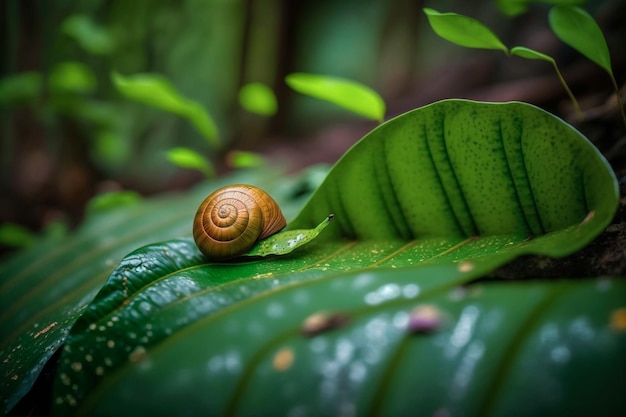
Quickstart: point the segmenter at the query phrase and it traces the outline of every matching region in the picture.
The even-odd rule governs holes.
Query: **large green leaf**
[[[580,133],[556,117],[534,106],[522,103],[482,103],[460,100],[446,100],[409,112],[378,127],[352,148],[334,167],[325,181],[290,227],[311,228],[325,213],[334,212],[335,220],[323,235],[328,239],[386,240],[399,238],[415,243],[403,249],[404,255],[416,259],[414,252],[420,252],[424,240],[435,239],[443,245],[442,250],[456,252],[459,259],[481,255],[485,246],[499,240],[502,246],[488,249],[489,256],[505,256],[509,253],[537,252],[560,257],[584,246],[610,222],[617,207],[618,195],[616,179],[606,161]]]
[[[537,388],[553,382],[572,399],[581,388],[574,378],[562,376],[556,368],[537,373],[538,364],[564,351],[573,374],[580,374],[600,355],[607,355],[597,372],[607,371],[624,342],[623,336],[606,328],[611,312],[622,305],[626,288],[620,281],[614,289],[594,290],[594,283],[485,284],[465,294],[456,287],[482,276],[518,254],[532,252],[561,256],[580,248],[608,224],[617,205],[616,181],[605,161],[584,137],[560,120],[535,107],[519,103],[491,104],[451,100],[413,111],[379,126],[343,157],[291,226],[303,227],[322,213],[334,212],[338,225],[302,250],[272,261],[205,264],[190,238],[142,247],[125,258],[75,325],[66,343],[55,385],[55,414],[110,414],[113,407],[135,414],[172,414],[183,405],[190,414],[247,414],[260,407],[270,415],[293,408],[314,414],[331,414],[339,406],[405,415],[416,399],[407,392],[436,379],[436,393],[421,403],[424,412],[432,413],[435,406],[448,403],[452,410],[510,411],[521,398],[498,387],[521,380]],[[586,329],[612,339],[608,345],[585,342],[559,330],[539,359],[533,354],[547,327],[566,328],[580,310],[574,305],[587,294]],[[432,325],[435,336],[414,335],[412,307],[425,303],[441,315]],[[562,405],[551,398],[536,406],[544,413]],[[611,389],[606,404],[608,410],[621,404]],[[523,367],[525,355],[539,361]],[[266,387],[276,394],[268,401]],[[483,360],[487,352],[496,360]]]
[[[50,354],[64,341],[70,326],[80,317],[67,341],[55,383],[55,413],[88,412],[101,401],[125,402],[117,388],[134,381],[136,372],[149,380],[146,391],[181,395],[180,399],[207,397],[207,387],[192,368],[181,362],[180,373],[160,373],[164,364],[151,358],[183,349],[196,359],[204,352],[204,370],[211,364],[245,379],[243,366],[254,369],[244,357],[211,356],[208,349],[197,351],[196,329],[221,320],[251,338],[276,337],[281,340],[311,314],[329,309],[329,327],[342,325],[344,309],[352,318],[363,306],[444,293],[489,271],[523,252],[563,255],[582,247],[609,223],[617,204],[616,180],[604,160],[586,139],[562,121],[534,107],[520,103],[490,104],[455,100],[437,103],[390,120],[369,134],[341,160],[290,228],[310,228],[333,211],[336,222],[310,245],[287,256],[269,261],[203,264],[191,239],[171,240],[136,250],[121,262],[92,303],[92,299],[117,258],[144,242],[190,234],[189,223],[201,196],[152,202],[150,212],[143,204],[120,213],[118,223],[114,217],[103,218],[89,233],[89,225],[67,246],[29,253],[1,270],[4,280],[1,293],[7,309],[2,322],[2,353],[13,360],[3,364],[3,375],[16,376],[3,382],[7,410],[27,391]],[[210,397],[212,408],[240,406],[240,395],[222,397]],[[262,346],[262,339],[248,346],[234,347],[213,332],[212,343],[234,351]],[[355,333],[342,333],[342,340],[363,350],[367,340]],[[299,315],[284,314],[285,300],[308,307]],[[371,363],[371,373],[387,374],[391,368]],[[344,284],[355,291],[340,290]]]
[[[343,406],[361,414],[410,415],[431,415],[441,406],[453,414],[463,411],[468,415],[533,415],[590,408],[587,396],[590,388],[586,381],[601,377],[603,402],[593,403],[593,411],[606,415],[625,406],[619,387],[626,361],[621,353],[626,346],[624,327],[611,326],[611,316],[625,307],[626,281],[491,283],[460,289],[455,286],[487,271],[481,262],[433,265],[418,268],[388,269],[345,273],[324,271],[320,266],[292,258],[289,273],[277,266],[276,274],[257,274],[255,279],[229,280],[233,266],[201,264],[190,240],[141,248],[123,261],[96,300],[76,324],[64,350],[54,393],[55,415],[172,415],[184,411],[190,415],[279,415],[295,409],[307,415],[335,415]],[[249,273],[267,263],[240,265]],[[533,404],[520,410],[519,404],[535,397]],[[424,317],[422,312],[431,310],[438,314]]]

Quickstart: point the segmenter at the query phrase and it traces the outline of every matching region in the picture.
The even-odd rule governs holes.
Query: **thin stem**
[[[576,112],[580,118],[582,120],[584,116],[582,111],[581,110],[577,101],[574,96],[563,77],[557,66],[556,61],[553,60],[551,61],[554,67],[558,77],[561,82],[574,106]]]
[[[621,115],[623,121],[626,128],[626,116],[624,108],[624,104],[621,97],[620,91],[615,78],[612,73],[613,72],[609,72],[610,77],[614,87],[617,100],[617,104],[619,108]]]

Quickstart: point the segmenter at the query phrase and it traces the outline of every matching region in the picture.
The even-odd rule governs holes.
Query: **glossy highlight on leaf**
[[[349,110],[357,114],[374,120],[381,121],[384,119],[385,111],[385,104],[380,95],[370,88],[357,82],[341,78],[315,74],[301,73],[292,73],[285,78],[285,82],[293,89],[299,93],[327,101]]]
[[[464,47],[501,50],[508,54],[508,49],[490,29],[480,22],[475,19],[455,13],[442,13],[430,8],[424,8],[423,10],[427,17],[430,25],[439,36],[451,42]]]

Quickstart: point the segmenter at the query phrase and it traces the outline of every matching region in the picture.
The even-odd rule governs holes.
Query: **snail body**
[[[258,241],[276,233],[286,226],[286,221],[277,203],[263,190],[254,186],[241,184],[237,184],[218,189],[208,196],[200,205],[195,216],[193,226],[193,235],[197,246],[207,258],[215,260],[226,259],[238,256],[246,252]]]

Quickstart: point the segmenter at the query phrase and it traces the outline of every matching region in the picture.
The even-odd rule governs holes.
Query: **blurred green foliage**
[[[271,116],[275,114],[278,106],[276,97],[271,88],[264,84],[260,83],[249,83],[242,87],[239,92],[239,101],[242,107],[250,112],[260,114],[260,115]]]
[[[258,155],[273,145],[276,155],[291,154],[275,148],[289,146],[285,139],[309,138],[333,123],[363,119],[330,102],[299,94],[286,85],[285,76],[296,73],[315,74],[354,81],[376,90],[392,108],[379,110],[373,118],[379,120],[386,111],[390,116],[444,96],[456,96],[442,73],[443,96],[421,91],[420,76],[458,57],[459,48],[436,41],[421,10],[428,6],[467,13],[502,25],[494,29],[508,45],[517,34],[516,29],[526,22],[505,23],[495,4],[526,10],[528,0],[441,1],[331,0],[233,0],[135,1],[109,0],[7,0],[0,6],[3,17],[0,70],[1,198],[9,204],[0,214],[0,223],[19,223],[40,230],[55,220],[77,225],[90,198],[105,192],[131,188],[144,195],[188,186],[208,175],[222,175],[226,170],[273,164],[273,160]],[[201,158],[191,162],[174,149],[185,149]],[[187,169],[190,163],[204,175]],[[321,153],[336,146],[324,147],[316,147]]]
[[[273,125],[250,118],[257,115],[282,118],[281,126],[301,132],[326,120],[352,117],[330,105],[295,95],[283,84],[284,76],[297,69],[351,79],[379,89],[384,66],[394,61],[386,51],[384,64],[379,60],[390,25],[401,25],[406,39],[411,33],[408,28],[419,16],[412,4],[390,5],[381,0],[301,2],[297,7],[285,0],[233,1],[199,0],[153,2],[142,0],[132,2],[89,0],[78,3],[62,0],[36,2],[8,0],[5,8],[7,49],[0,84],[0,104],[9,107],[8,120],[19,106],[28,106],[35,122],[52,135],[54,146],[75,141],[67,135],[79,136],[87,150],[85,156],[102,175],[136,185],[146,181],[166,183],[174,168],[163,169],[163,151],[176,146],[189,147],[214,159],[222,154],[202,143],[201,137],[214,137],[212,124],[219,132],[225,148],[255,146]],[[176,113],[192,120],[192,126],[172,114],[168,115],[123,99],[110,78],[111,73],[126,74],[113,79],[122,84],[138,74],[153,73],[164,77],[186,102]],[[394,52],[396,67],[412,67],[415,54],[413,39],[403,49]],[[18,126],[14,129],[6,129],[3,142],[18,143],[21,132]],[[286,107],[278,112],[277,103],[289,96]],[[154,105],[156,87],[147,86]],[[200,121],[205,113],[211,114],[211,123]],[[410,11],[414,18],[397,20]],[[34,35],[30,37],[23,35],[27,27]],[[4,144],[4,149],[11,150],[16,147]],[[31,59],[23,56],[28,48]]]

